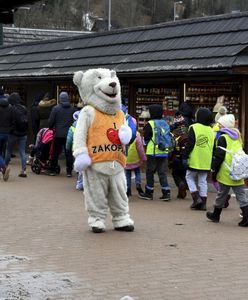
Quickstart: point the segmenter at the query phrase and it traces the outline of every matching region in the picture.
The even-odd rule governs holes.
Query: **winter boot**
[[[178,189],[178,193],[177,198],[182,199],[184,199],[186,197],[187,193],[187,191],[185,183],[182,181],[179,183]]]
[[[139,198],[149,200],[153,200],[153,191],[154,190],[148,189],[146,186],[145,191],[146,192],[142,193],[139,194]]]
[[[158,199],[164,200],[162,201],[167,201],[171,200],[170,194],[170,190],[166,190],[162,189],[162,196]]]
[[[132,196],[131,188],[127,188],[127,195],[128,197]]]
[[[248,206],[244,206],[246,207],[241,207],[242,213],[243,218],[242,219],[239,223],[238,225],[242,227],[248,227]]]
[[[199,207],[197,206],[196,210],[206,211],[206,209],[207,197],[204,197],[200,196],[202,202],[200,206],[199,204]]]
[[[212,212],[207,212],[206,215],[208,219],[216,223],[218,223],[220,219],[220,215],[222,211],[222,208],[214,207],[214,211]]]
[[[136,188],[139,194],[144,194],[144,192],[141,186],[141,184],[136,184]]]
[[[202,203],[202,201],[199,195],[199,192],[197,191],[193,192],[191,194],[193,201],[193,202],[190,207],[192,209],[199,209],[201,207]]]

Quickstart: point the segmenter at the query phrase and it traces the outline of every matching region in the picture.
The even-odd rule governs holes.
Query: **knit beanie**
[[[220,117],[218,121],[219,124],[226,128],[231,128],[229,129],[235,128],[235,118],[233,114],[227,114],[225,115]]]
[[[59,101],[62,102],[68,102],[69,101],[69,97],[67,92],[61,92],[59,96]]]
[[[217,123],[220,117],[226,115],[227,113],[227,108],[225,106],[221,106],[218,111],[218,112],[215,117],[215,122]]]

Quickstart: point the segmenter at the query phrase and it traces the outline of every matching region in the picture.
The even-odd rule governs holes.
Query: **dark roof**
[[[134,73],[152,73],[189,72],[229,70],[235,66],[248,65],[247,55],[248,37],[248,13],[232,14],[171,22],[150,26],[131,28],[107,32],[39,42],[0,48],[0,78],[21,78],[54,76],[55,77],[67,77],[72,75],[74,71],[102,67],[114,69],[120,74]]]
[[[88,32],[77,31],[59,30],[41,29],[27,28],[7,27],[3,27],[3,45],[9,46],[10,45],[14,45],[22,43],[31,42],[36,42],[38,41],[54,39],[64,37],[69,37],[77,35],[81,35],[83,33],[90,33]]]

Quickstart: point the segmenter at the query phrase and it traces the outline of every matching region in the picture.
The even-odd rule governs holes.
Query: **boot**
[[[144,192],[141,186],[141,184],[136,184],[136,188],[139,194],[144,194]]]
[[[178,193],[177,198],[182,199],[184,199],[186,197],[187,193],[186,186],[184,182],[182,180],[179,184],[178,189]]]
[[[242,219],[239,223],[238,225],[242,227],[248,227],[248,206],[244,206],[246,207],[241,207],[242,213],[243,218]]]
[[[154,190],[148,189],[146,186],[145,191],[146,192],[142,193],[139,194],[139,198],[149,200],[153,200],[153,191]]]
[[[207,197],[204,197],[200,196],[202,202],[201,205],[197,206],[196,210],[206,211],[206,209]]]
[[[170,190],[166,190],[162,189],[162,196],[158,199],[164,200],[162,201],[167,201],[171,200],[170,194]]]
[[[127,188],[127,195],[128,197],[132,196],[131,188]]]
[[[193,202],[190,207],[192,209],[199,209],[201,207],[202,201],[199,195],[199,192],[197,191],[193,192],[191,194],[193,201]]]
[[[220,219],[220,215],[222,211],[222,208],[214,207],[214,211],[212,212],[207,212],[206,215],[208,219],[216,223],[218,223]]]

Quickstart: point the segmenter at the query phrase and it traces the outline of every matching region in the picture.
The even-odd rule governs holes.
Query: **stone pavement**
[[[239,209],[234,198],[229,207],[223,212],[221,222],[217,224],[207,221],[204,212],[189,210],[191,200],[189,196],[184,200],[175,199],[176,189],[172,190],[173,200],[167,203],[159,200],[160,192],[158,186],[153,202],[139,199],[135,190],[130,200],[130,212],[135,222],[135,231],[131,233],[113,231],[110,218],[107,222],[107,232],[96,235],[87,229],[87,216],[83,204],[83,193],[75,190],[75,176],[67,179],[63,169],[61,175],[54,177],[33,174],[29,168],[27,178],[21,178],[17,176],[20,164],[19,159],[13,159],[11,166],[11,174],[8,182],[0,181],[0,300],[26,299],[39,300],[39,299],[118,300],[128,295],[129,299],[142,300],[162,300],[207,299],[230,300],[247,299],[248,284],[247,257],[248,228],[238,228]],[[212,208],[214,193],[210,193],[208,207]]]

